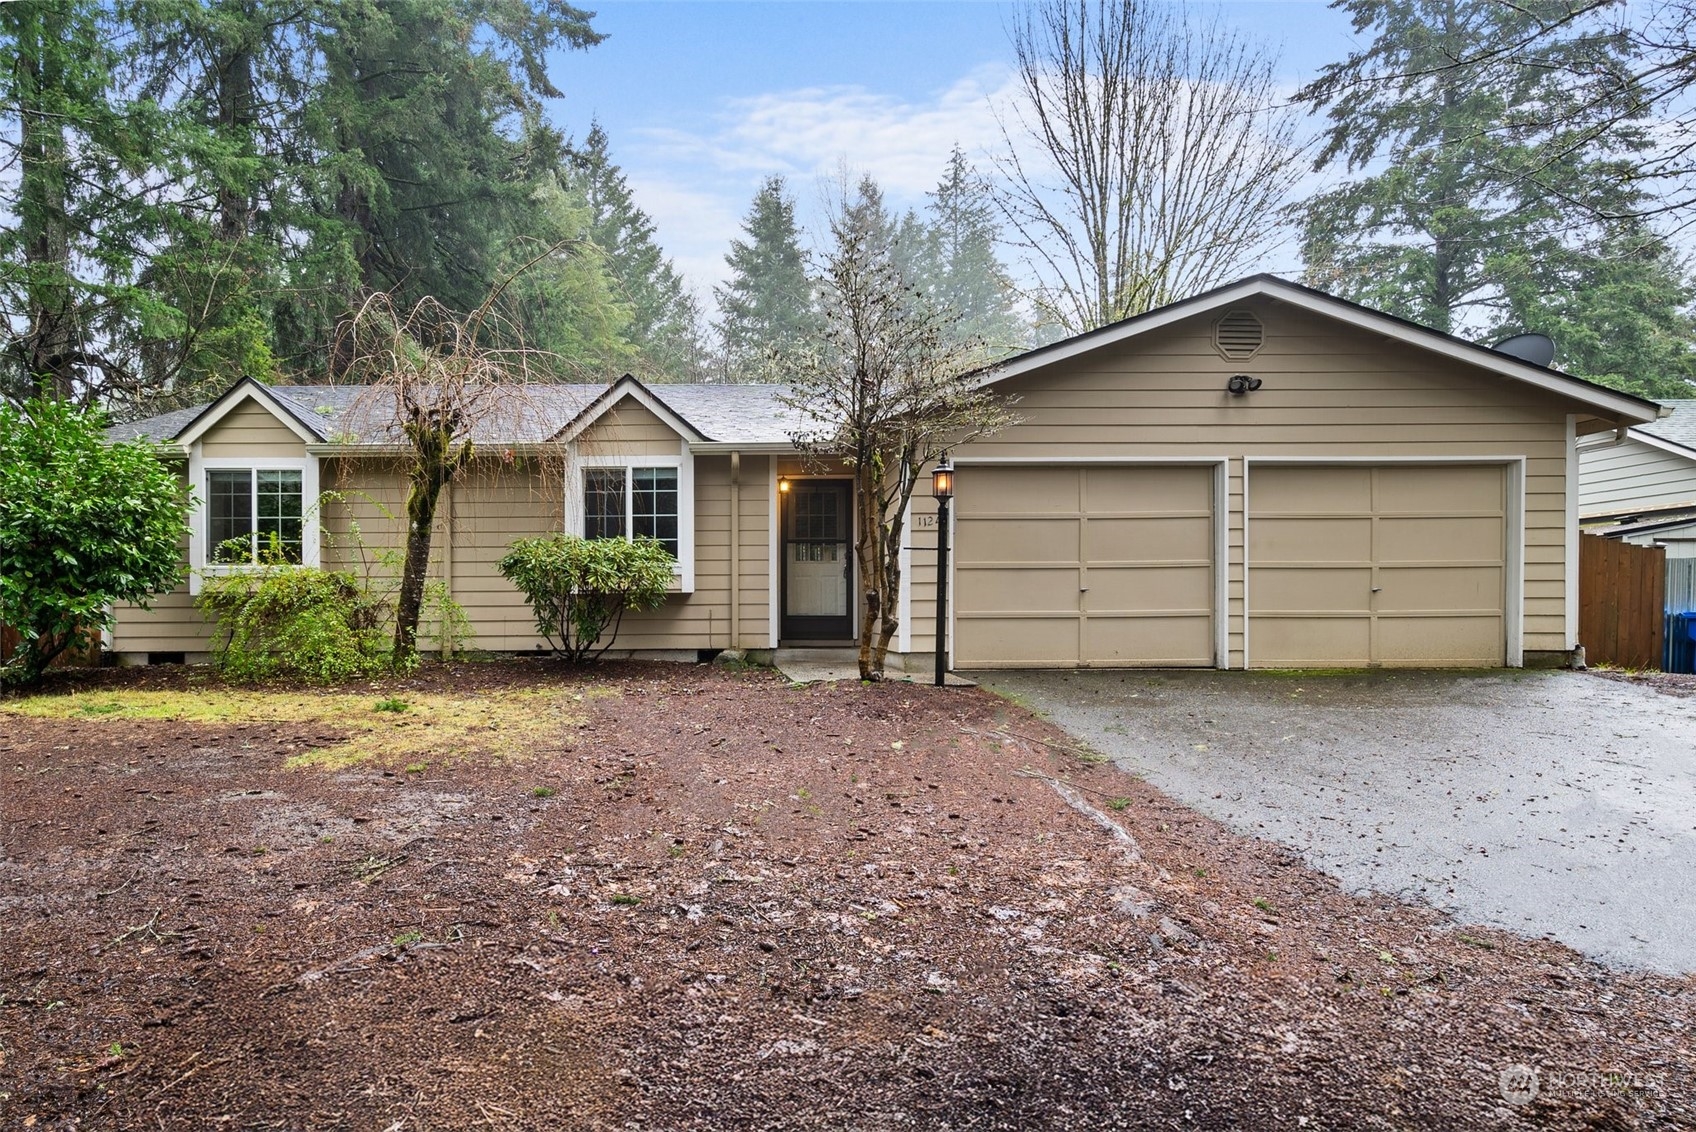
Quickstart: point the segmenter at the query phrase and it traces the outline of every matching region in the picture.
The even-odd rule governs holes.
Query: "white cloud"
[[[1000,134],[992,106],[1009,92],[1012,75],[1003,67],[985,65],[923,99],[911,100],[857,86],[812,87],[723,101],[696,122],[638,129],[618,158],[635,190],[638,203],[653,216],[661,243],[703,298],[726,276],[724,256],[763,177],[784,174],[797,201],[802,224],[812,229],[821,209],[817,186],[843,167],[875,177],[893,208],[918,207],[940,178],[950,149],[958,143],[982,166],[986,152],[999,146]]]

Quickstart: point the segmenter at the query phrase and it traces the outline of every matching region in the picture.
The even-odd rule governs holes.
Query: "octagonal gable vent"
[[[1262,347],[1264,339],[1264,326],[1253,312],[1245,310],[1236,310],[1226,313],[1215,325],[1215,347],[1225,357],[1231,359],[1244,359],[1252,357]]]

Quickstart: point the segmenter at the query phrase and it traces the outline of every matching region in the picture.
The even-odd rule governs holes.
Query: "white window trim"
[[[267,457],[203,457],[201,443],[197,441],[190,448],[188,479],[195,498],[190,521],[189,574],[189,593],[200,594],[204,576],[220,576],[256,570],[260,567],[244,565],[216,565],[208,563],[209,547],[206,473],[215,470],[296,470],[302,475],[302,565],[316,567],[321,566],[321,523],[318,503],[320,492],[320,463],[316,456],[289,458]]]
[[[685,443],[678,455],[613,455],[579,456],[570,460],[571,470],[564,503],[565,527],[568,533],[582,537],[586,514],[583,503],[584,473],[587,469],[620,468],[626,471],[626,531],[631,531],[632,471],[638,468],[673,468],[678,474],[678,556],[673,568],[676,592],[691,594],[695,591],[695,501],[693,457]]]

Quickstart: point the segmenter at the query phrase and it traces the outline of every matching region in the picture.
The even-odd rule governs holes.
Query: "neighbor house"
[[[1664,546],[1669,558],[1696,558],[1696,400],[1661,401],[1666,417],[1588,439],[1579,448],[1580,482],[1580,521],[1585,530],[1645,546]]]
[[[1577,643],[1578,440],[1655,421],[1659,406],[1270,276],[1258,276],[1011,359],[983,378],[1015,401],[1018,424],[958,448],[949,654],[954,667],[1511,665],[1562,662]],[[541,646],[522,598],[494,568],[512,539],[553,531],[662,537],[677,557],[673,594],[659,610],[626,618],[619,648],[692,657],[706,650],[846,642],[859,604],[852,550],[852,496],[841,467],[807,462],[788,439],[800,422],[772,385],[646,385],[627,377],[608,386],[546,386],[482,428],[480,470],[452,488],[440,518],[432,570],[467,611],[482,649],[528,651]],[[205,572],[251,568],[212,553],[228,537],[275,531],[305,563],[356,565],[399,537],[404,478],[380,396],[348,387],[274,387],[244,379],[214,403],[114,430],[154,438],[178,461],[199,502],[186,552],[192,580],[148,611],[121,610],[111,647],[138,660],[204,655],[212,632],[192,603]],[[895,652],[928,661],[935,647],[935,504],[922,492],[914,501]]]

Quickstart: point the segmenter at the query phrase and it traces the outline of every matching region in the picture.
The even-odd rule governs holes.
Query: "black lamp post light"
[[[932,493],[938,504],[937,527],[938,532],[936,593],[937,600],[935,686],[944,686],[947,667],[947,627],[948,569],[950,524],[949,519],[950,502],[954,494],[954,470],[944,452],[932,473]]]

